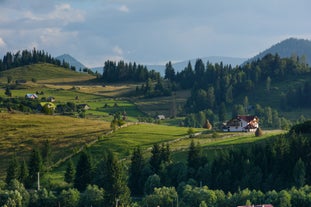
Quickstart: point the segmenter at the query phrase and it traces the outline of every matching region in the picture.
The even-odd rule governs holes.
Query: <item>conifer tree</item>
[[[29,162],[28,166],[29,172],[29,177],[28,175],[29,181],[28,179],[29,183],[27,184],[31,185],[36,181],[38,177],[38,173],[41,173],[42,171],[42,159],[41,154],[37,148],[33,149]]]
[[[73,161],[70,159],[67,165],[66,171],[64,176],[64,180],[68,183],[72,183],[74,181],[75,177],[75,172],[76,174]]]
[[[155,143],[157,144],[154,144],[151,151],[152,155],[149,161],[151,167],[154,173],[158,174],[158,173],[160,169],[161,161],[161,150],[159,144]]]
[[[104,183],[105,197],[105,205],[108,207],[112,206],[116,206],[117,201],[119,206],[127,206],[130,202],[130,191],[127,185],[126,176],[122,166],[118,163],[118,161],[111,151],[109,152],[105,161]]]
[[[143,157],[141,151],[142,150],[138,147],[134,149],[133,154],[131,158],[131,164],[129,170],[129,187],[131,191],[132,195],[142,195],[143,191],[142,172],[142,170],[144,167],[145,166]]]
[[[14,154],[11,160],[7,169],[6,182],[8,184],[9,184],[11,180],[19,178],[18,177],[20,168],[19,170],[19,163],[15,155]]]
[[[22,164],[21,162],[20,173],[18,179],[21,183],[25,184],[27,179],[29,175],[29,172],[27,164],[25,160],[23,160]]]
[[[93,169],[90,155],[85,151],[83,151],[82,154],[81,154],[76,167],[76,172],[74,182],[74,187],[78,189],[80,192],[85,190],[85,189],[87,186],[87,184],[90,184],[92,180],[93,173]]]

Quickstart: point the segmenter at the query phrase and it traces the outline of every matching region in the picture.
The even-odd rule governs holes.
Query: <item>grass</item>
[[[19,67],[8,70],[1,72],[0,81],[0,82],[5,83],[7,82],[7,77],[10,76],[12,77],[13,81],[18,80],[24,80],[31,81],[34,77],[38,83],[64,83],[77,82],[89,80],[94,79],[94,76],[89,75],[84,73],[80,73],[51,64],[45,63],[39,63],[41,64],[26,65],[28,66]]]
[[[69,155],[81,147],[97,139],[110,130],[110,123],[97,120],[82,119],[60,116],[54,116],[34,114],[25,114],[19,113],[11,114],[3,112],[0,115],[1,122],[0,123],[0,159],[2,160],[0,163],[0,174],[3,177],[5,171],[8,165],[8,162],[15,152],[20,160],[25,159],[26,161],[33,147],[38,146],[40,147],[44,141],[49,140],[53,153],[53,161],[55,162]]]

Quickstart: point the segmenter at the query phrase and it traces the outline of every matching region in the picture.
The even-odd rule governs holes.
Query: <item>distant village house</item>
[[[37,94],[27,94],[26,93],[25,98],[30,99],[37,99],[38,98]]]
[[[156,118],[158,120],[165,120],[165,115],[157,115]]]
[[[259,126],[259,118],[256,116],[239,115],[234,118],[228,121],[223,127],[223,131],[234,132],[255,132]]]

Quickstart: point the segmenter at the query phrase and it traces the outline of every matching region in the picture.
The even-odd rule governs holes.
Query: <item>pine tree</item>
[[[79,158],[76,168],[76,172],[74,182],[74,187],[78,189],[80,192],[85,190],[85,189],[87,186],[87,184],[90,184],[92,180],[93,174],[93,169],[90,155],[85,151],[83,151]]]
[[[142,172],[142,170],[144,167],[145,166],[143,157],[141,151],[142,150],[138,147],[134,149],[133,154],[131,158],[131,164],[129,170],[129,179],[128,184],[129,182],[129,187],[131,190],[132,195],[142,195],[143,191]]]
[[[122,166],[119,164],[116,158],[113,154],[112,152],[109,152],[106,160],[105,161],[104,183],[105,197],[105,203],[107,207],[114,206],[116,206],[117,201],[119,206],[126,206],[129,204],[130,200],[130,193],[126,180],[126,176]]]
[[[52,152],[51,145],[48,139],[44,142],[42,152],[42,158],[45,169],[46,170],[48,169],[51,164],[51,156]]]
[[[75,172],[76,174],[73,161],[70,159],[67,165],[66,171],[64,176],[64,180],[68,183],[72,183],[74,181],[75,177]]]
[[[152,155],[149,161],[151,167],[154,173],[158,174],[159,170],[160,170],[161,160],[161,152],[160,147],[157,143],[155,144],[154,144],[151,151]]]
[[[188,174],[189,178],[193,178],[193,175],[194,177],[196,171],[198,170],[201,165],[202,159],[203,158],[202,154],[202,150],[199,144],[195,145],[194,140],[192,140],[189,147],[188,158],[187,157]]]
[[[42,171],[42,158],[40,153],[38,149],[36,148],[34,149],[33,149],[29,162],[28,166],[29,172],[29,185],[32,185],[37,179],[38,173],[41,173]]]
[[[29,172],[27,164],[25,160],[23,160],[22,164],[21,162],[20,173],[18,179],[21,183],[25,184],[27,179],[29,175]]]
[[[20,170],[19,167],[19,163],[15,155],[14,154],[11,160],[7,169],[6,182],[8,184],[9,184],[11,180],[16,179],[18,179],[19,171]]]

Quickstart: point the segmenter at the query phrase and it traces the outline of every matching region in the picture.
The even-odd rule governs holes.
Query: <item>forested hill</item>
[[[304,57],[307,64],[311,65],[311,42],[310,40],[291,38],[290,38],[274,45],[268,49],[265,50],[254,57],[246,61],[246,62],[250,62],[259,59],[263,58],[266,55],[270,53],[273,54],[277,54],[282,58],[286,57],[290,57],[293,55],[301,57],[305,56]]]
[[[67,68],[71,67],[70,66],[67,62],[58,60],[59,59],[54,58],[49,54],[43,50],[39,50],[33,49],[32,51],[28,50],[18,51],[15,53],[8,52],[4,55],[3,59],[0,59],[0,72],[3,71],[13,68],[28,65],[39,63],[48,63],[62,67]],[[76,68],[72,68],[70,69],[74,69]]]

